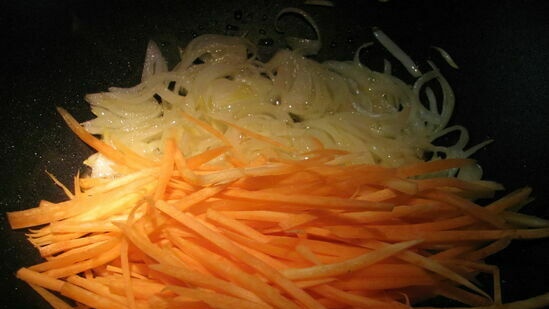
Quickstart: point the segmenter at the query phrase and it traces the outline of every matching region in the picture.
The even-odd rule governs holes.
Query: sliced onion
[[[287,43],[293,51],[300,54],[305,56],[310,55],[317,55],[322,45],[321,38],[319,29],[316,23],[310,15],[304,11],[297,8],[289,7],[283,9],[279,12],[275,18],[275,29],[280,32],[282,32],[278,26],[278,23],[281,16],[285,14],[295,14],[299,15],[305,19],[313,28],[316,34],[317,38],[316,40],[309,39],[305,38],[291,37],[285,37]]]
[[[164,58],[158,46],[155,42],[151,40],[148,44],[146,52],[143,70],[141,80],[142,82],[146,81],[150,77],[161,72],[167,72],[168,70],[167,62]]]
[[[407,70],[412,76],[417,78],[422,75],[421,71],[419,70],[417,66],[409,56],[393,41],[381,30],[376,27],[373,29],[373,33],[377,40],[398,60],[402,63]]]

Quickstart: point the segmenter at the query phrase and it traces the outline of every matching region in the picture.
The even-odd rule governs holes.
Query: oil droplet
[[[274,44],[274,40],[270,38],[261,38],[263,39],[259,39],[258,44],[258,45],[263,46],[272,46]]]

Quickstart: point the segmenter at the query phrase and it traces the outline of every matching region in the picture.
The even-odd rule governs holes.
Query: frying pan
[[[71,134],[55,111],[55,106],[64,106],[81,122],[92,117],[83,94],[105,90],[110,86],[132,86],[139,81],[147,41],[153,39],[159,44],[173,66],[177,62],[177,48],[198,35],[208,33],[244,35],[261,46],[261,57],[266,59],[278,48],[284,47],[284,37],[288,35],[314,36],[312,29],[298,17],[288,15],[280,19],[280,33],[274,30],[274,17],[283,7],[299,7],[310,13],[319,25],[324,45],[315,60],[351,59],[358,45],[373,40],[370,27],[379,26],[420,64],[427,58],[437,62],[456,93],[457,105],[452,123],[465,125],[471,133],[471,145],[491,138],[494,142],[473,155],[483,167],[486,179],[499,181],[510,191],[526,185],[533,186],[535,199],[524,211],[549,219],[549,177],[544,177],[549,168],[547,161],[549,129],[546,119],[549,114],[549,20],[549,1],[375,1],[371,0],[333,1],[334,7],[305,5],[303,1],[131,1],[53,1],[25,1],[2,4],[2,58],[0,155],[1,161],[0,211],[5,212],[34,207],[41,198],[59,202],[63,196],[46,175],[46,170],[56,175],[65,183],[69,183],[91,150]],[[514,241],[507,250],[489,259],[501,267],[504,300],[509,302],[549,291],[549,240]],[[49,308],[32,290],[13,276],[17,268],[41,261],[35,250],[26,242],[24,231],[11,231],[3,213],[0,217],[2,308]],[[450,53],[461,68],[455,70],[446,65],[431,45],[440,46]],[[488,285],[489,279],[481,277],[479,283]]]

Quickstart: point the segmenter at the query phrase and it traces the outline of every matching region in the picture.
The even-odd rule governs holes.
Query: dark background
[[[34,207],[41,198],[58,201],[64,197],[47,176],[46,169],[68,184],[90,150],[72,135],[56,113],[55,106],[65,107],[80,121],[92,117],[82,97],[87,93],[106,90],[110,86],[132,86],[139,81],[146,46],[149,39],[154,39],[168,56],[172,65],[176,63],[177,46],[184,46],[196,35],[208,33],[244,35],[261,46],[261,54],[266,60],[275,49],[283,46],[283,36],[294,34],[313,36],[311,29],[300,19],[289,15],[282,18],[280,25],[285,34],[274,31],[274,17],[282,8],[290,6],[304,8],[319,23],[324,47],[315,59],[351,59],[357,47],[372,39],[371,26],[379,26],[419,63],[425,65],[424,60],[433,59],[442,69],[456,93],[457,104],[453,123],[465,125],[470,130],[472,145],[489,138],[496,140],[474,156],[484,168],[486,179],[501,181],[509,191],[528,184],[533,187],[536,200],[525,210],[549,219],[547,163],[549,128],[546,118],[549,114],[549,20],[549,1],[390,1],[386,3],[371,0],[335,1],[336,7],[307,6],[301,1],[69,1],[54,0],[50,1],[22,1],[0,4],[0,20],[2,57],[0,71],[0,161],[0,237],[1,241],[0,276],[1,308],[47,308],[35,293],[12,276],[17,269],[41,261],[33,247],[25,241],[24,231],[10,231],[4,212]],[[549,291],[549,240],[515,242],[509,249],[489,260],[501,266],[505,301],[512,301]],[[458,71],[450,68],[430,46],[444,47],[461,67]],[[381,61],[372,64],[381,68]],[[363,57],[377,58],[367,53]]]

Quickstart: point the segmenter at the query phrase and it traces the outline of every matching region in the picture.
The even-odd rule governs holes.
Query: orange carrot
[[[153,196],[153,200],[157,200],[161,198],[164,194],[167,187],[172,176],[176,150],[177,146],[175,140],[171,139],[167,140],[165,149],[164,154],[164,158],[161,165],[160,170],[159,180],[155,191]]]
[[[295,152],[295,150],[279,142],[260,134],[258,134],[241,126],[239,126],[233,123],[225,121],[221,119],[215,119],[215,120],[224,124],[230,127],[232,127],[245,134],[255,139],[259,140],[290,152]]]
[[[349,154],[319,146],[309,154],[291,154],[303,160],[261,157],[244,163],[235,145],[231,145],[223,133],[205,122],[186,114],[181,116],[220,140],[220,145],[188,158],[177,147],[179,140],[174,136],[167,138],[163,156],[159,160],[142,157],[115,141],[116,149],[89,134],[65,111],[60,108],[60,113],[73,131],[85,142],[113,161],[118,175],[112,179],[75,177],[74,194],[52,177],[67,195],[67,200],[59,202],[41,201],[36,208],[7,213],[11,228],[35,227],[28,233],[29,241],[38,248],[46,261],[19,269],[16,276],[25,281],[55,308],[68,308],[62,297],[70,298],[81,306],[97,308],[295,308],[413,308],[413,302],[424,297],[444,296],[473,306],[493,305],[493,309],[508,308],[502,303],[498,269],[482,261],[487,257],[502,250],[514,239],[549,238],[549,224],[546,220],[517,213],[530,200],[531,188],[521,189],[485,206],[477,203],[473,198],[493,195],[502,186],[488,181],[466,181],[441,176],[438,172],[466,166],[475,162],[468,159],[444,159],[392,168],[362,164],[338,165],[338,159]],[[230,123],[224,123],[248,136],[286,151],[292,150],[276,141]],[[493,296],[489,295],[473,282],[478,272],[485,272],[493,277]],[[549,304],[549,297],[543,296],[509,305],[539,308]]]
[[[91,147],[100,152],[108,158],[114,162],[134,169],[139,169],[145,167],[142,162],[137,162],[134,160],[132,160],[120,152],[92,135],[85,130],[64,108],[58,107],[57,110],[63,118],[71,130],[83,141]]]
[[[275,270],[254,257],[250,255],[236,246],[229,240],[220,235],[215,233],[188,214],[183,213],[165,203],[156,203],[155,206],[160,210],[208,240],[228,253],[235,255],[278,285],[288,293],[297,299],[309,308],[320,308],[322,307],[311,297],[302,290],[297,287]]]

